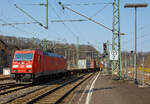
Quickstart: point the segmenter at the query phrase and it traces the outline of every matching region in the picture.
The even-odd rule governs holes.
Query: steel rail
[[[1,83],[0,86],[1,87],[5,85],[15,84],[14,83],[16,82],[12,82],[8,83]]]
[[[7,78],[0,78],[0,82],[2,80],[10,80],[12,78],[8,77],[5,77]]]
[[[50,94],[51,94],[57,90],[65,86],[66,85],[70,84],[71,83],[80,79],[84,76],[86,75],[84,75],[78,78],[76,78],[61,85],[53,89],[48,91],[43,94],[40,95],[35,98],[34,98],[31,100],[25,103],[28,104],[32,104],[36,102]]]
[[[33,104],[39,101],[45,97],[49,95],[54,93],[61,88],[71,83],[79,80],[84,76],[86,76],[84,75],[82,76],[81,76],[78,78],[76,78],[65,83],[55,88],[53,88],[53,89],[48,91],[43,94],[40,95],[35,98],[34,98],[29,101],[25,103],[27,104]],[[80,82],[79,81],[78,85],[75,86],[70,90],[66,93],[64,94],[66,95],[64,95],[57,100],[55,100],[57,101],[53,103],[55,104],[56,102],[56,104],[61,101],[64,99],[62,98],[64,98],[74,89],[86,80],[94,74],[92,74],[90,75],[86,78]]]
[[[14,82],[10,83],[0,84],[0,91],[6,89],[11,88],[16,86],[15,83],[16,82]]]
[[[18,88],[11,90],[3,92],[0,93],[0,96],[3,95],[14,92],[15,91],[16,91],[30,87],[34,86],[32,85],[34,84],[31,84]],[[17,84],[16,87],[19,87]],[[15,87],[15,86],[14,85],[14,87]]]
[[[11,100],[6,101],[6,103],[10,103],[15,100],[17,99],[25,96],[35,92],[37,91],[45,88],[49,86],[48,85],[55,83],[58,81],[62,81],[60,79],[59,80],[55,80],[51,82],[46,83],[46,82],[42,83],[44,82],[36,84],[35,85],[35,86],[40,84],[44,84],[45,83],[47,85],[42,87],[41,87],[37,89],[30,91],[24,94],[14,98],[9,99]],[[31,87],[32,87],[32,86],[31,85]]]
[[[37,91],[47,87],[48,86],[43,86],[45,87],[42,87],[38,89],[31,91],[26,94],[24,94],[18,97],[17,98],[20,98],[32,93],[36,92]],[[16,98],[13,98],[9,100],[6,102],[9,103],[16,99]]]
[[[91,77],[92,75],[92,74],[86,78],[76,85],[68,91],[61,97],[53,104],[58,104],[59,103],[63,100],[74,90],[76,89],[74,88],[76,88],[80,85],[85,81]]]

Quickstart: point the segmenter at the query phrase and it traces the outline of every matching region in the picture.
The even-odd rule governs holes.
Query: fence
[[[143,57],[143,61],[142,65],[139,66],[141,67],[137,67],[137,79],[138,83],[143,85],[146,84],[150,85],[150,68],[145,68],[144,65],[144,59]],[[122,71],[125,78],[132,79],[134,80],[135,78],[135,73],[136,73],[133,66],[131,66],[125,65],[127,66],[123,68],[123,71]]]

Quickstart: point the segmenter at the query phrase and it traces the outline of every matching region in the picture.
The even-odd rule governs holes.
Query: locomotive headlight
[[[28,69],[25,71],[30,72],[31,72],[31,69]]]
[[[26,68],[32,68],[32,65],[26,65]]]
[[[18,68],[18,65],[13,65],[13,68]]]
[[[16,68],[15,70],[14,68],[13,72],[17,72]]]

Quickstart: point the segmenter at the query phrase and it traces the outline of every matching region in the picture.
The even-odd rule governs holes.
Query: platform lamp
[[[131,3],[133,4],[127,3],[129,4],[125,4],[124,7],[125,8],[134,8],[135,10],[135,46],[134,59],[134,73],[135,71],[134,78],[134,82],[137,84],[138,83],[137,78],[137,53],[136,55],[137,47],[137,8],[141,8],[146,7],[149,5],[144,3],[145,4],[139,4],[135,3],[137,4],[133,3],[135,4]]]

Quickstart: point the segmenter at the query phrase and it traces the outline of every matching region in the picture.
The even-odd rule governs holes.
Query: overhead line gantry
[[[112,63],[113,61],[112,68],[112,75],[115,69],[118,69],[119,73],[118,73],[121,79],[122,75],[122,68],[121,53],[121,40],[120,25],[120,0],[113,0],[113,24],[112,28],[113,28],[112,34],[113,32],[112,43],[112,52],[115,53],[117,52],[118,54],[118,60],[113,60]]]
[[[44,4],[45,3],[41,4],[37,4],[35,5],[45,6],[46,8],[46,22],[45,26],[40,22],[33,17],[33,16],[28,13],[23,9],[21,8],[16,4],[14,4],[14,6],[26,15],[30,18],[35,22],[38,23],[38,24],[46,29],[48,29],[48,0],[46,0],[46,3]]]
[[[121,35],[123,35],[120,31],[120,0],[113,0],[113,24],[112,29],[106,26],[105,25],[98,22],[89,17],[82,14],[64,5],[60,2],[59,1],[59,5],[63,6],[62,7],[62,9],[66,9],[65,8],[85,18],[88,20],[93,22],[99,25],[112,32],[113,36],[112,41],[112,52],[115,53],[117,52],[118,54],[118,60],[112,60],[113,65],[112,66],[112,76],[115,69],[118,69],[119,74],[118,72],[118,74],[121,79],[122,75],[122,68],[121,53]],[[113,54],[114,56],[115,58],[115,54]]]

